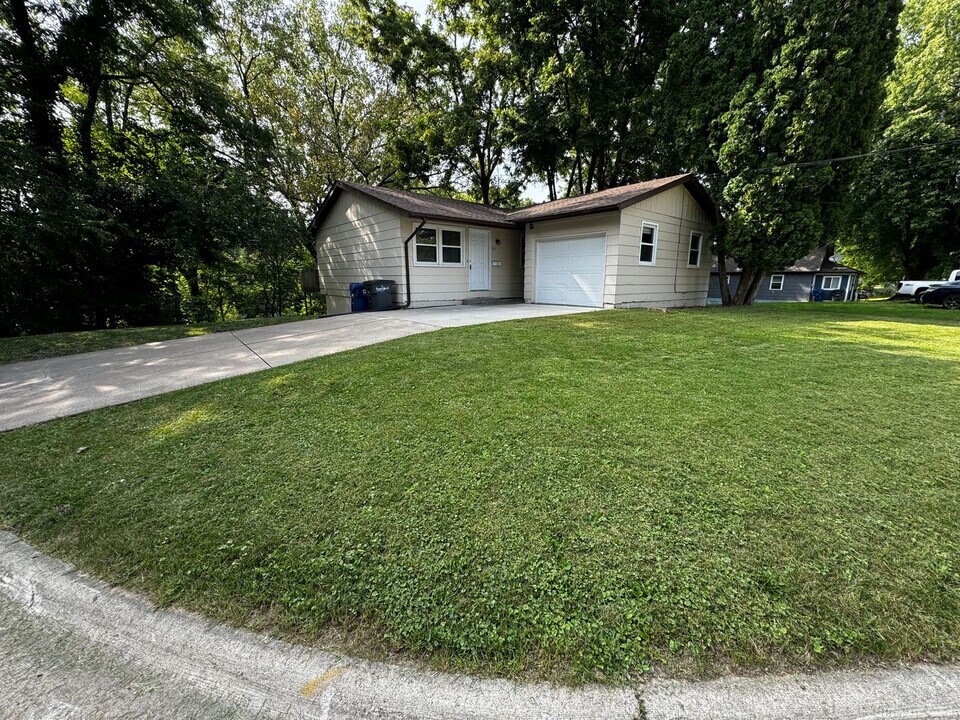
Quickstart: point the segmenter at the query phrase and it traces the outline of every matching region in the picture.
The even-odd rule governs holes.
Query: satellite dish
[[[844,260],[844,256],[841,254],[834,254],[829,257],[829,261],[836,263],[840,263]]]

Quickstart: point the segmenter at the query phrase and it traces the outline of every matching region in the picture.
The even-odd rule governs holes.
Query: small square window
[[[691,233],[688,256],[688,267],[699,267],[702,242],[702,234],[698,233]]]
[[[656,249],[658,229],[656,225],[648,223],[643,223],[641,228],[640,241],[639,264],[654,265],[656,257]]]
[[[769,289],[772,291],[782,291],[784,283],[784,275],[780,274],[772,275],[770,279]]]
[[[825,276],[823,279],[822,289],[827,290],[837,290],[841,288],[842,280],[841,276]]]

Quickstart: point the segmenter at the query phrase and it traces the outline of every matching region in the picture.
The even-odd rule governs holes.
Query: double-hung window
[[[416,252],[415,259],[417,264],[437,264],[438,260],[437,241],[438,231],[433,228],[421,228],[418,233],[416,239]]]
[[[837,290],[841,289],[842,280],[842,276],[824,276],[822,287],[823,290]]]
[[[458,230],[441,229],[441,264],[448,265],[462,265],[462,232]]]
[[[770,280],[769,289],[772,291],[782,291],[784,283],[784,275],[780,274],[774,274],[776,275],[771,275]]]
[[[463,233],[460,229],[424,227],[417,233],[415,251],[415,265],[434,265],[441,266],[446,265],[463,266]]]
[[[640,238],[639,261],[639,265],[655,265],[657,244],[658,228],[656,224],[643,221],[641,227]]]
[[[700,264],[701,251],[703,239],[702,233],[696,232],[691,232],[688,253],[688,262],[687,266],[690,268],[698,268]]]

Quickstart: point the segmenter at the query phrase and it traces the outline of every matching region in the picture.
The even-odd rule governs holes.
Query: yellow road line
[[[341,666],[332,668],[320,676],[312,680],[304,685],[300,692],[302,696],[309,698],[314,695],[333,680],[347,671],[350,666]]]

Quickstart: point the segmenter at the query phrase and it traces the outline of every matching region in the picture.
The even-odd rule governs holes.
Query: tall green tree
[[[0,50],[4,61],[0,90],[5,113],[0,114],[0,151],[3,155],[0,194],[0,334],[178,321],[190,316],[202,295],[201,278],[233,248],[266,239],[277,212],[284,213],[242,149],[269,146],[269,134],[239,114],[228,89],[228,75],[207,48],[217,24],[215,11],[206,0],[84,0],[68,3],[11,1],[0,6]]]
[[[883,108],[883,130],[873,149],[879,154],[864,163],[852,193],[852,224],[842,236],[845,251],[878,279],[937,277],[960,266],[960,9],[954,0],[909,0],[900,18],[900,44],[895,67],[886,84],[887,93]]]
[[[332,181],[340,179],[375,185],[390,182],[402,184],[411,172],[416,172],[416,159],[410,157],[398,140],[413,107],[410,97],[388,79],[386,71],[368,60],[363,50],[351,42],[342,10],[313,1],[291,6],[267,0],[232,0],[220,2],[220,26],[216,34],[216,50],[227,68],[237,107],[247,120],[264,131],[270,140],[243,149],[249,164],[259,167],[265,182],[281,196],[301,223],[304,242],[313,249],[305,228]]]
[[[516,202],[520,185],[508,162],[509,147],[503,119],[504,111],[514,102],[515,90],[507,54],[483,31],[485,18],[464,4],[443,1],[435,4],[432,20],[422,21],[416,14],[392,0],[355,0],[352,5],[354,37],[376,62],[389,69],[393,79],[417,100],[397,138],[411,171],[404,180],[409,185],[436,188],[453,194],[460,190],[483,204],[508,204]]]
[[[883,81],[889,71],[896,48],[896,26],[900,0],[868,0],[856,3],[816,0],[800,3],[774,3],[755,0],[690,0],[683,27],[672,39],[669,59],[663,70],[661,127],[666,136],[675,139],[674,148],[666,148],[665,166],[695,169],[705,174],[726,220],[713,236],[722,274],[728,257],[742,268],[741,283],[732,297],[721,279],[724,304],[749,304],[758,292],[762,274],[791,263],[824,241],[839,216],[841,196],[853,177],[853,165],[821,163],[823,159],[860,153],[869,148],[883,94]]]
[[[546,182],[551,199],[573,194],[581,194],[647,178],[655,168],[655,149],[661,141],[652,123],[657,93],[657,74],[681,18],[676,5],[662,0],[561,0],[551,3],[496,0],[470,2],[471,11],[485,20],[477,25],[486,33],[487,45],[503,47],[519,91],[517,100],[503,111],[517,161],[524,171]]]

